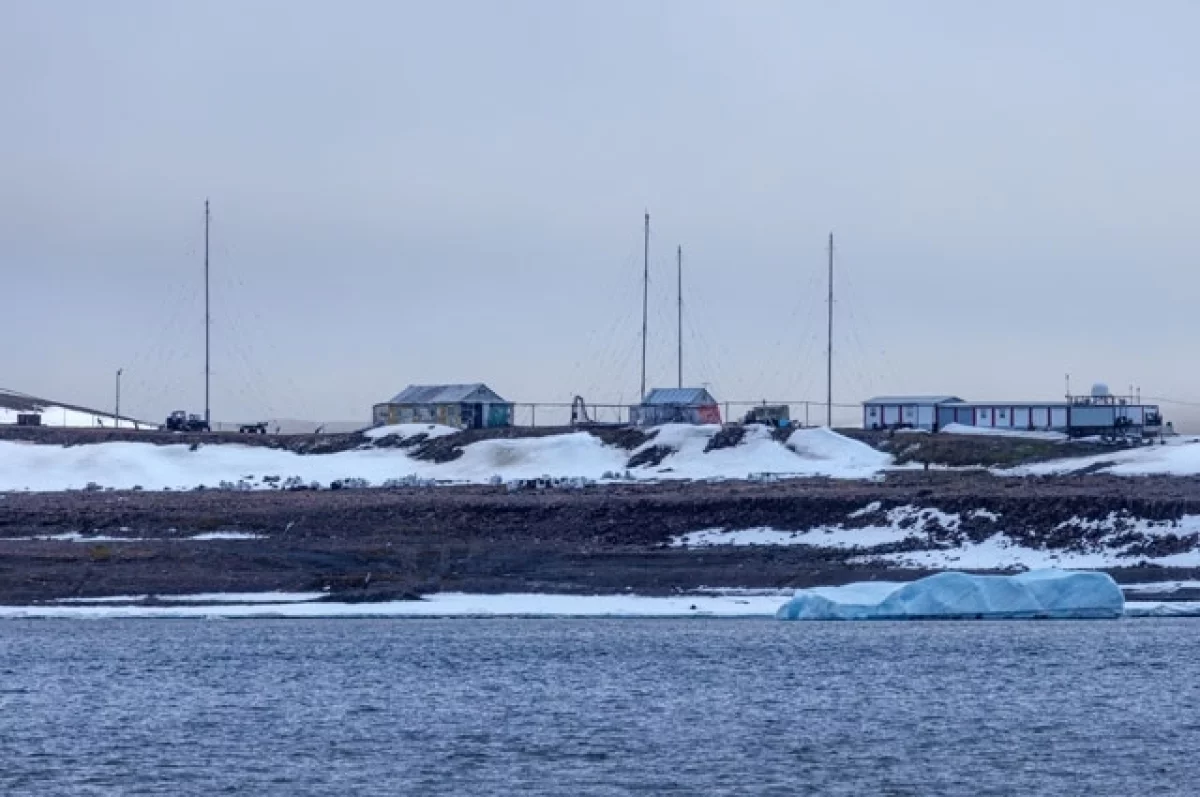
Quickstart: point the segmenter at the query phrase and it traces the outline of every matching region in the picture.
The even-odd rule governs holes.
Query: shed
[[[719,407],[714,397],[705,388],[657,388],[651,390],[639,405],[630,406],[630,419],[633,424],[639,426],[654,426],[669,423],[704,424],[721,424],[721,417]]]
[[[434,423],[466,429],[512,426],[513,405],[482,383],[439,385],[410,385],[388,401],[374,406],[372,421],[375,426],[408,423]]]
[[[909,396],[882,396],[869,399],[863,403],[863,429],[913,428],[935,431],[939,428],[939,417],[938,408],[944,405],[962,403],[962,399],[949,395],[913,395]]]

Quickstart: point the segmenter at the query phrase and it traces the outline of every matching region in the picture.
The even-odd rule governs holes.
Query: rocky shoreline
[[[1044,551],[1093,551],[1120,545],[1121,556],[1105,569],[1123,583],[1195,578],[1200,568],[1149,566],[1145,561],[1200,550],[1200,534],[1178,521],[1200,513],[1200,478],[1118,478],[1098,475],[1038,478],[997,477],[983,472],[895,472],[878,481],[682,482],[516,490],[483,486],[352,490],[158,493],[132,492],[7,493],[0,496],[0,604],[20,604],[67,598],[136,594],[166,595],[210,592],[323,591],[340,600],[385,600],[445,591],[498,592],[677,594],[707,587],[790,588],[873,579],[906,580],[931,571],[888,560],[886,555],[976,543],[1002,531],[1017,544]],[[864,549],[824,544],[690,547],[677,545],[680,536],[703,529],[875,528],[885,523],[911,530],[911,535]],[[1185,590],[1172,597],[1196,598]]]

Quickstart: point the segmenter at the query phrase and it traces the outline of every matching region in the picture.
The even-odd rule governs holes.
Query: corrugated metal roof
[[[698,406],[716,404],[715,400],[705,388],[657,388],[651,390],[642,401],[643,405],[675,405]]]
[[[887,405],[924,404],[962,403],[962,399],[955,396],[945,395],[912,395],[908,396],[882,396],[869,399],[862,403],[865,405],[889,404]]]
[[[508,403],[483,383],[465,384],[431,385],[410,385],[390,400],[389,404],[446,404],[470,402],[485,403]]]

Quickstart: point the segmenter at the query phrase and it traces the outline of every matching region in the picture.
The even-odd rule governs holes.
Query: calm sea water
[[[404,620],[256,621],[0,621],[0,795],[360,795],[863,795],[1198,794],[1200,784],[1200,623],[1189,621],[808,624],[747,621]]]

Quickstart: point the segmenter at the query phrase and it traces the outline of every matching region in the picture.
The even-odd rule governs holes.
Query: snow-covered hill
[[[0,390],[0,424],[18,424],[18,415],[32,413],[41,414],[41,425],[46,426],[75,428],[114,427],[114,413],[58,403],[24,394]],[[136,429],[154,429],[156,425],[134,420],[122,415],[120,425],[125,428]]]
[[[64,447],[0,441],[0,491],[53,491],[86,488],[89,484],[106,488],[155,490],[227,487],[268,488],[287,482],[327,486],[336,481],[381,486],[397,480],[434,480],[451,483],[484,483],[544,477],[599,479],[745,479],[768,474],[782,476],[824,476],[853,479],[872,478],[891,464],[890,456],[825,429],[796,430],[785,443],[777,442],[766,428],[752,427],[733,445],[709,447],[721,427],[672,425],[659,428],[654,438],[633,452],[611,445],[584,431],[539,437],[482,440],[465,446],[460,457],[440,464],[413,456],[414,447],[376,445],[386,434],[439,436],[453,432],[440,427],[398,427],[371,433],[375,439],[354,450],[318,455],[303,455],[284,450],[234,444],[204,445],[197,447],[130,442],[114,442]],[[648,457],[654,464],[629,467],[631,460],[651,446],[662,447],[662,458]]]

